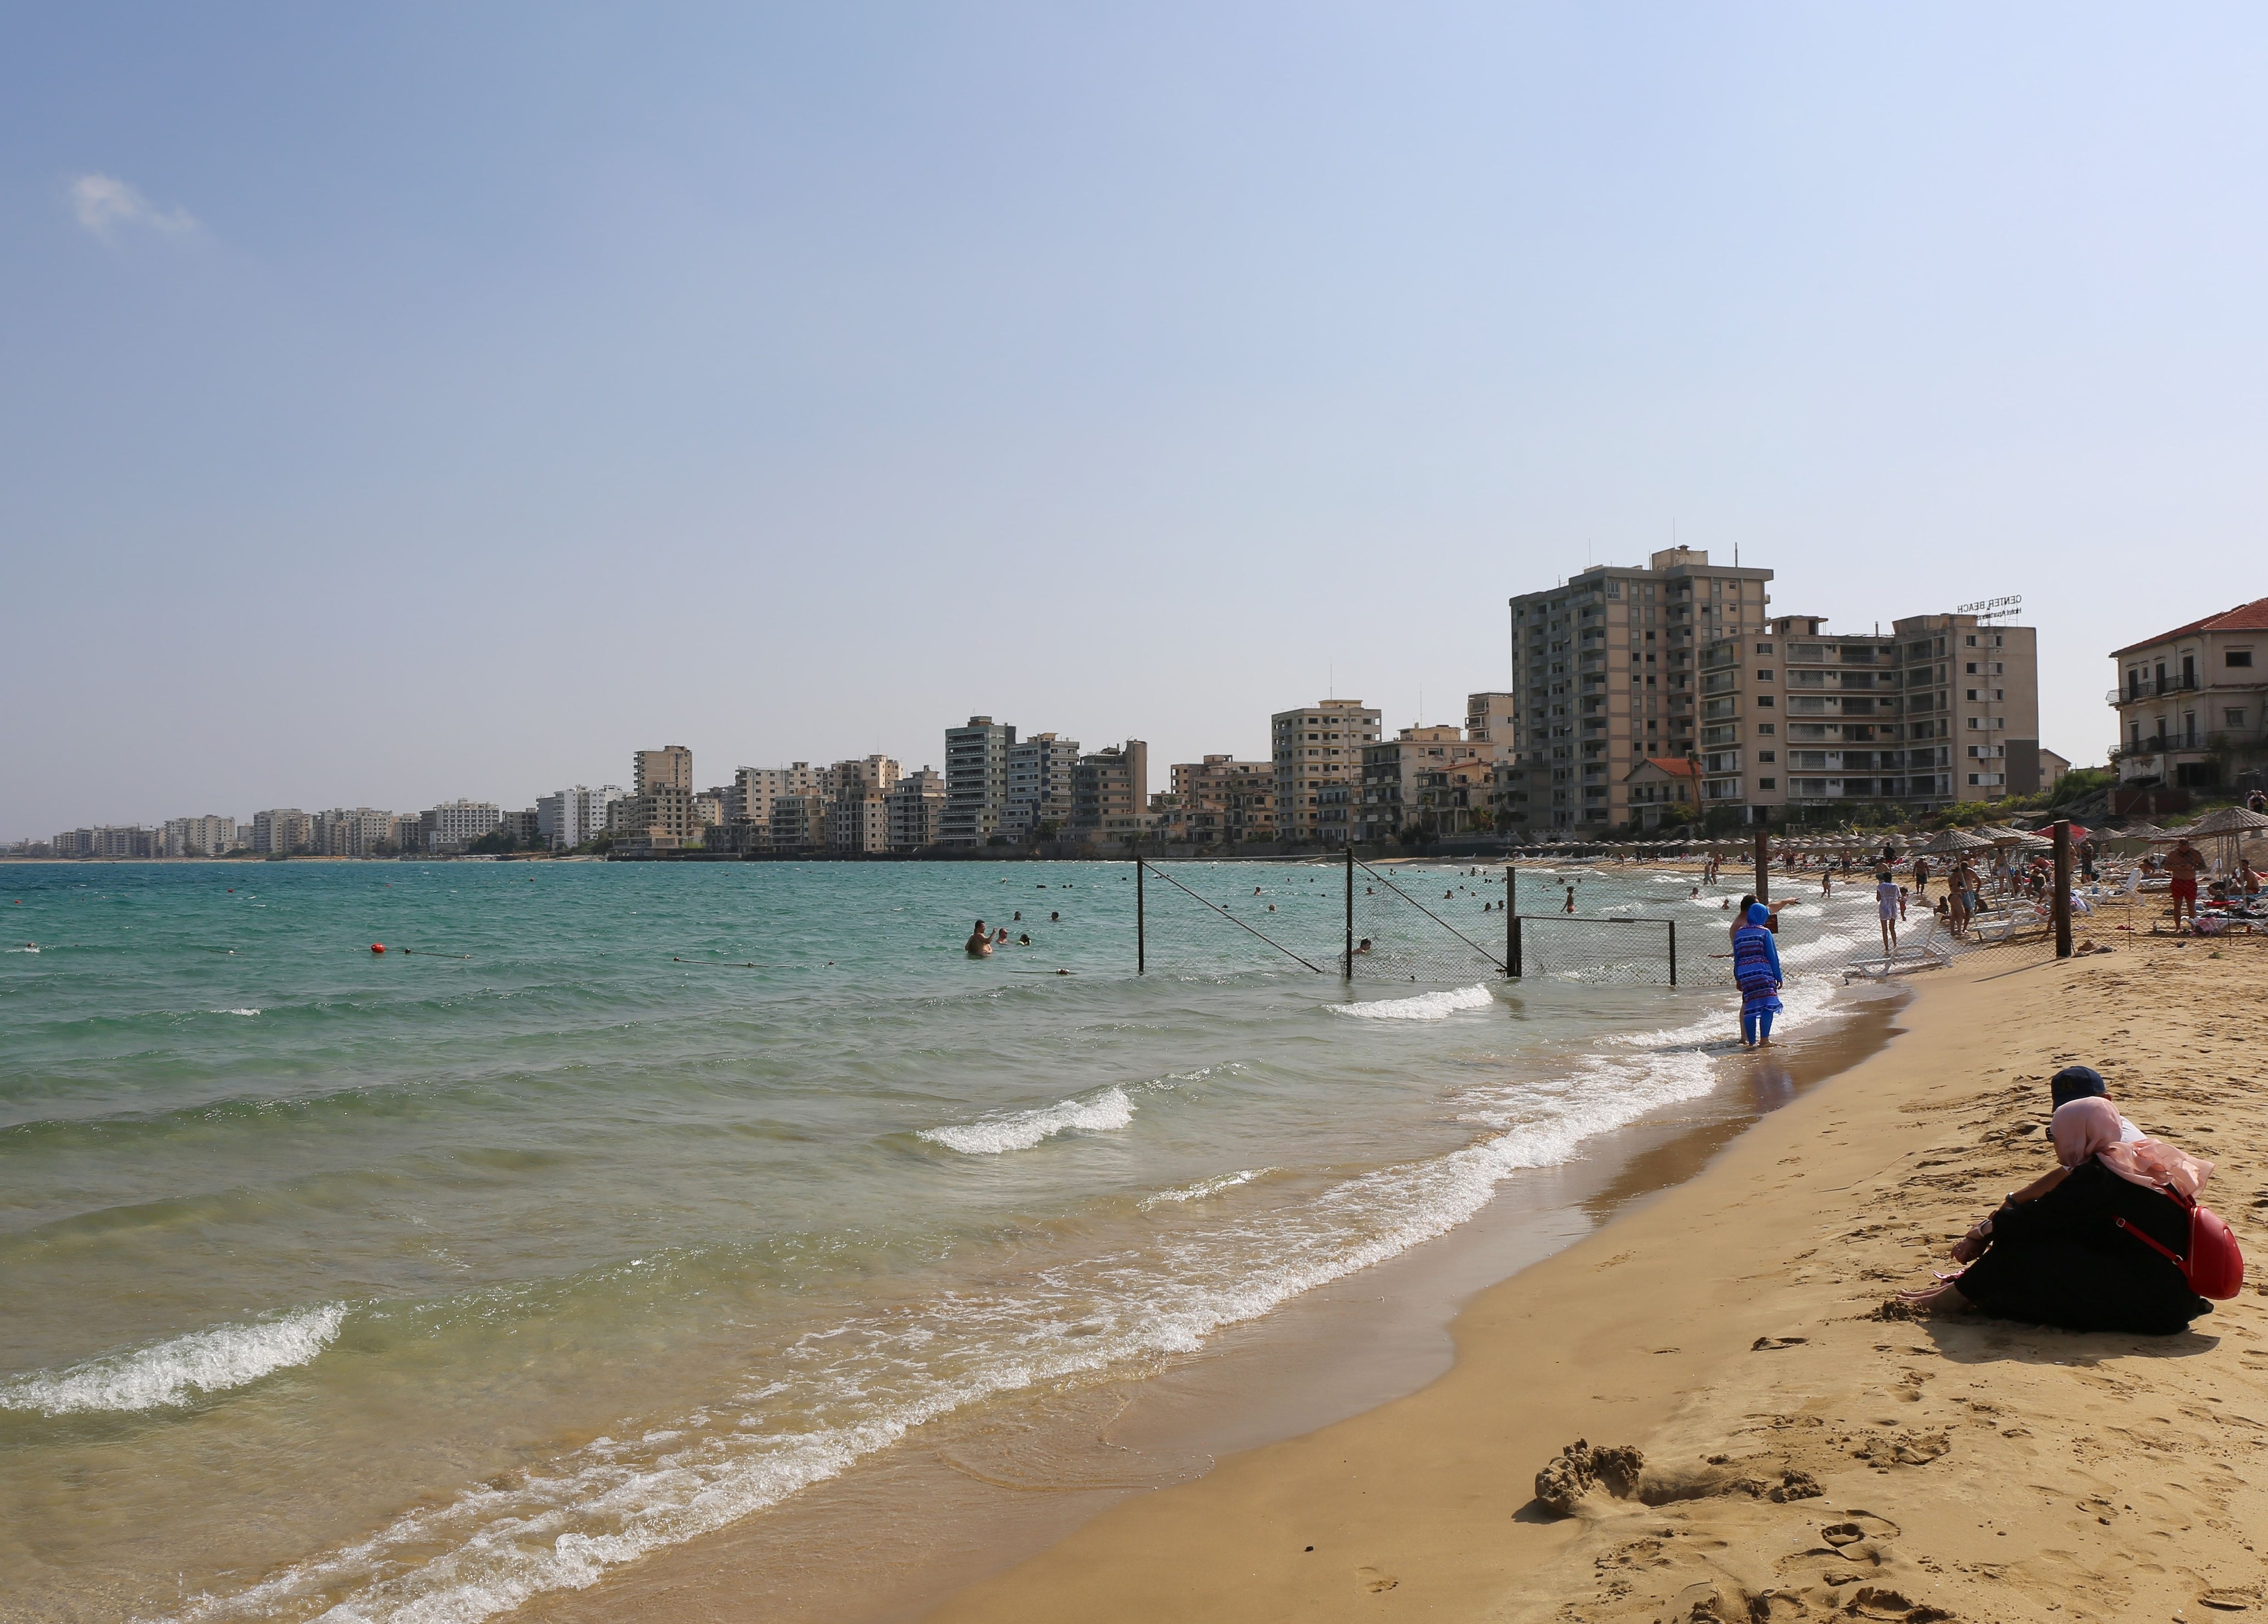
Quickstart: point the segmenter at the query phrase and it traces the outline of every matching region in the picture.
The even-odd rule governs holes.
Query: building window
[[[1761,750],[1758,754],[1758,760],[1763,763],[1776,763],[1776,751],[1771,750]]]
[[[2250,648],[2235,649],[2227,650],[2224,656],[2225,666],[2235,668],[2250,668],[2253,665],[2252,652]]]
[[[1758,786],[1760,790],[1767,791],[1777,790],[1777,778],[1765,777],[1758,779]]]
[[[2224,711],[2224,725],[2230,727],[2239,727],[2244,726],[2245,712],[2241,708],[2228,708]]]
[[[1770,735],[1775,733],[1775,724],[1767,722],[1756,724],[1756,732],[1760,735]]]
[[[1774,697],[1771,695],[1759,694],[1755,697],[1755,704],[1759,707],[1766,707],[1774,705]]]

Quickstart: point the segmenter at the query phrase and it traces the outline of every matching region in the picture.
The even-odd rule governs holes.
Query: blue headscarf
[[[1747,924],[1758,926],[1768,925],[1771,916],[1769,906],[1761,903],[1751,904],[1746,916]]]

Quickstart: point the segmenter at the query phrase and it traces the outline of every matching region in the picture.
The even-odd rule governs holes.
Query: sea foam
[[[1031,1148],[1057,1135],[1071,1131],[1107,1132],[1125,1128],[1132,1119],[1134,1104],[1123,1089],[1113,1086],[1090,1096],[1069,1098],[1044,1107],[984,1118],[970,1124],[922,1129],[917,1137],[967,1155],[991,1155]]]
[[[0,1384],[0,1407],[57,1416],[70,1414],[140,1411],[188,1403],[195,1392],[219,1391],[248,1384],[275,1372],[309,1362],[335,1339],[348,1310],[343,1304],[329,1303],[294,1311],[282,1317],[195,1332],[143,1347]]]
[[[1380,1020],[1440,1020],[1460,1010],[1485,1008],[1495,1000],[1485,986],[1476,985],[1450,991],[1434,991],[1397,999],[1373,1000],[1325,1006],[1332,1013],[1357,1018]]]

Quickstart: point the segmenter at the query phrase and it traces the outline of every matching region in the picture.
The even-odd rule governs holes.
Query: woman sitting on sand
[[[2123,1118],[2107,1098],[2094,1095],[2058,1106],[2050,1124],[2059,1169],[2007,1200],[1955,1245],[1954,1257],[1970,1266],[1936,1288],[1900,1294],[1915,1310],[1944,1311],[1972,1306],[1992,1316],[2073,1329],[2172,1335],[2212,1306],[2190,1288],[2179,1267],[2133,1232],[2178,1252],[2190,1246],[2189,1209],[2166,1192],[2169,1186],[2194,1200],[2212,1173],[2212,1165],[2153,1138],[2122,1139]]]

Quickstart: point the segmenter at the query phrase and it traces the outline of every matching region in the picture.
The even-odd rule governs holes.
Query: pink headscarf
[[[2105,1097],[2095,1096],[2073,1100],[2055,1111],[2050,1131],[2062,1167],[2073,1170],[2093,1157],[2125,1179],[2149,1188],[2169,1185],[2194,1200],[2212,1174],[2213,1165],[2154,1139],[2122,1140],[2123,1118]]]

